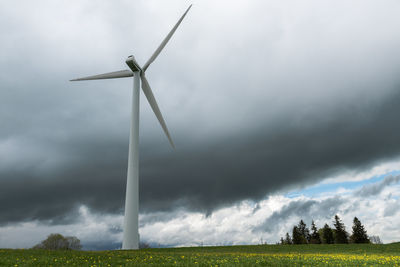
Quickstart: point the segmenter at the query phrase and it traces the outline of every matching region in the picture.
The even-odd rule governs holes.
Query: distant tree
[[[284,245],[285,243],[285,239],[284,241],[283,237],[281,237],[280,242],[281,245]]]
[[[335,215],[335,219],[333,223],[334,223],[335,228],[334,243],[339,244],[347,244],[348,242],[348,238],[349,234],[346,232],[344,224],[343,224],[338,215]]]
[[[31,248],[34,249],[43,249],[43,247],[41,243],[35,245]]]
[[[306,241],[305,243],[308,243],[310,240],[310,235],[309,230],[303,220],[300,220],[300,221],[298,225],[298,229],[300,234]]]
[[[334,242],[334,238],[332,229],[330,228],[328,224],[325,224],[323,228],[321,229],[322,235],[322,243],[327,244],[333,244]]]
[[[367,232],[364,227],[356,216],[353,220],[352,234],[350,237],[350,241],[353,243],[370,243],[370,241],[368,238]]]
[[[383,244],[379,236],[369,236],[369,239],[371,243],[376,244]]]
[[[140,242],[139,244],[139,248],[142,249],[150,248],[150,244],[149,244],[145,242]]]
[[[286,245],[287,244],[289,245],[293,244],[292,241],[291,237],[290,237],[289,233],[286,233],[286,236],[284,241]]]
[[[68,243],[65,237],[60,234],[50,234],[47,238],[46,240],[42,241],[43,247],[45,249],[55,250],[62,249],[60,250],[67,249],[68,249]]]
[[[313,244],[320,244],[321,242],[320,235],[316,226],[313,220],[311,226],[311,232],[312,230],[310,237],[310,242],[308,243]]]
[[[82,246],[81,247],[80,241],[77,237],[73,236],[68,236],[64,238],[67,240],[68,244],[68,249],[75,250],[81,250]]]
[[[292,240],[293,244],[301,244],[301,237],[297,226],[294,226],[292,230]]]
[[[61,250],[80,250],[81,248],[80,241],[78,238],[74,237],[65,237],[60,234],[56,233],[57,234],[51,234],[44,240],[40,243],[34,246],[33,248],[36,249]]]
[[[294,226],[292,232],[292,243],[295,244],[306,244],[307,242],[307,241],[302,234],[298,226]]]

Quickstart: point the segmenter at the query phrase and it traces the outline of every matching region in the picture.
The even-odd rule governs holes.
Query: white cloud
[[[122,220],[123,216],[93,214],[84,206],[79,207],[78,220],[76,223],[67,225],[52,225],[46,224],[36,221],[22,223],[0,227],[0,248],[29,248],[39,243],[52,233],[60,233],[65,236],[77,236],[83,244],[88,243],[108,243],[110,247],[114,243],[118,243],[122,238],[122,233],[117,229],[121,229]]]

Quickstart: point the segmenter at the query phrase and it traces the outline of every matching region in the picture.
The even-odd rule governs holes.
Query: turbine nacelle
[[[142,71],[142,70],[139,65],[136,61],[133,55],[131,55],[126,59],[126,63],[133,72]]]

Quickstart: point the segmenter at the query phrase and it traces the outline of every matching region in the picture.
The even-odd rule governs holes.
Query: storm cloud
[[[207,1],[196,4],[171,41],[147,74],[176,145],[176,150],[171,149],[145,99],[141,101],[140,189],[141,213],[184,209],[211,214],[213,210],[247,199],[257,201],[274,192],[312,184],[330,176],[367,168],[400,157],[400,104],[400,56],[397,52],[400,42],[400,34],[394,26],[400,23],[396,10],[400,4],[394,1],[379,3],[372,1],[339,2],[325,6],[314,0],[305,4],[237,3],[222,11],[222,5]],[[33,220],[64,224],[71,221],[81,204],[96,212],[122,214],[124,200],[127,162],[131,80],[69,83],[70,78],[122,69],[125,57],[133,52],[142,64],[155,48],[185,7],[177,2],[161,12],[156,5],[140,4],[140,12],[126,0],[111,6],[104,1],[93,9],[95,3],[71,4],[67,1],[60,1],[61,9],[45,1],[22,13],[13,5],[0,4],[0,34],[7,37],[0,44],[0,216],[0,224]]]

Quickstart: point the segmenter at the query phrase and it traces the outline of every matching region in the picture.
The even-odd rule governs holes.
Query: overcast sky
[[[140,143],[140,232],[142,240],[154,245],[177,246],[204,244],[255,244],[262,238],[274,243],[301,218],[314,218],[320,228],[339,213],[350,231],[353,216],[359,217],[371,234],[380,235],[385,242],[400,241],[399,221],[400,121],[400,32],[399,1],[167,1],[38,1],[4,1],[0,6],[0,247],[30,247],[54,231],[78,236],[88,249],[117,248],[122,240],[121,228],[125,191],[132,84],[132,78],[69,83],[72,78],[126,69],[125,58],[133,53],[140,65],[144,64],[187,7],[194,5],[169,43],[146,73],[176,146],[175,150],[171,148],[145,98],[141,94]]]

